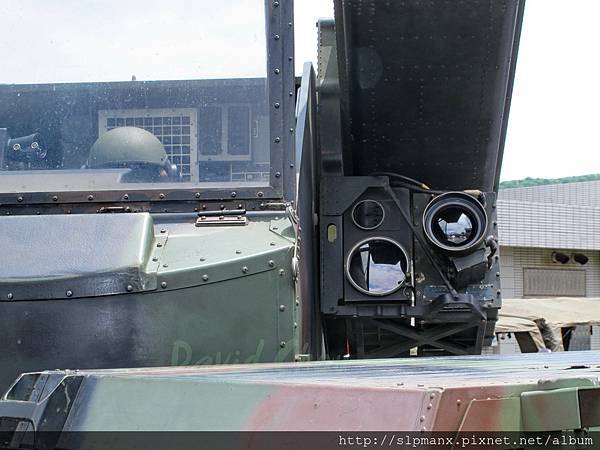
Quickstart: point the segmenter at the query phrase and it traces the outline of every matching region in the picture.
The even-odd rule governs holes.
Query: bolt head
[[[68,297],[72,297],[73,296],[73,292],[71,290],[67,290],[66,292],[66,296]]]
[[[8,293],[7,295],[7,299],[9,300],[13,300],[14,297],[12,293]]]
[[[127,285],[126,289],[128,292],[132,292],[133,290],[133,286],[131,285]]]
[[[285,305],[280,305],[279,310],[282,312],[284,312],[286,308]]]
[[[161,286],[163,289],[167,287],[167,284],[164,280],[162,283],[161,281]]]
[[[204,274],[202,277],[203,281],[208,281],[209,278],[208,275]]]

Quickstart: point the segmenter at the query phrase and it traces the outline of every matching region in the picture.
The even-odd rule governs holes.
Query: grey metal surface
[[[160,249],[156,248],[152,218],[147,214],[96,215],[34,216],[10,216],[0,217],[0,235],[3,243],[0,255],[0,301],[9,301],[74,298],[143,291],[155,289],[158,266],[152,259]]]
[[[354,175],[368,175],[377,171],[390,171],[410,176],[438,189],[458,190],[471,188],[494,191],[500,167],[524,2],[520,0],[505,1],[481,0],[460,4],[438,0],[429,2],[416,1],[392,2],[335,0],[336,24],[343,103],[343,119],[348,130],[344,151],[352,157]]]

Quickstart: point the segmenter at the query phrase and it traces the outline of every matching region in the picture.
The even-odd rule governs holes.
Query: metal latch
[[[200,213],[196,223],[196,227],[209,226],[242,226],[247,224],[246,210],[222,210],[220,211],[209,211]]]

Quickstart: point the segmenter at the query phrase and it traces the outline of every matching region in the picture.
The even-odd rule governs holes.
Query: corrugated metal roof
[[[600,208],[572,205],[498,200],[498,223],[500,244],[504,246],[519,247],[554,248],[590,250],[600,250]]]
[[[498,210],[498,220],[500,244],[504,246],[519,247],[552,248],[591,250],[600,250],[600,180],[585,182],[505,189],[499,191]]]
[[[600,207],[600,180],[562,184],[557,184],[528,187],[501,189],[498,194],[500,200],[525,202],[573,205],[593,207]]]

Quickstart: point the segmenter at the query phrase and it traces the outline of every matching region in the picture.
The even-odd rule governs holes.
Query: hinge
[[[212,211],[200,213],[196,223],[196,227],[209,226],[242,226],[247,224],[246,210],[223,210],[221,211]]]

